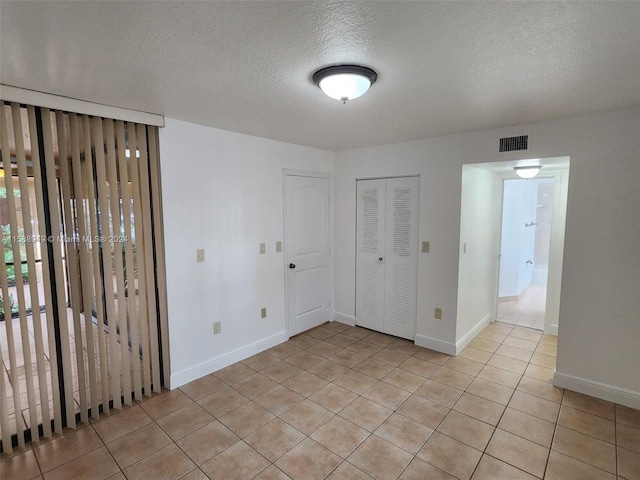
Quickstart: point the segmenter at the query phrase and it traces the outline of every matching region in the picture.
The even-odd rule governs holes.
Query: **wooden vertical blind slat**
[[[17,369],[16,364],[16,354],[13,331],[13,322],[11,316],[11,310],[9,296],[9,285],[7,280],[6,265],[3,260],[0,264],[0,288],[2,289],[4,325],[6,333],[8,354],[9,358],[9,379],[16,378]],[[9,138],[7,130],[7,125],[6,110],[3,106],[0,118],[0,130],[2,134],[0,140],[0,146],[2,149],[2,167],[4,176],[11,176],[11,158],[9,155]],[[12,423],[7,409],[7,424],[13,423],[18,431],[24,428],[20,407],[20,386],[17,381],[15,387],[12,387],[14,415]],[[3,373],[2,381],[4,384],[4,372]],[[21,445],[19,446],[24,446],[24,438]]]
[[[91,154],[96,147],[91,136],[90,118],[86,116],[82,116],[84,130],[85,152],[85,160],[83,164],[83,182],[86,192],[88,206],[90,229],[90,239],[84,239],[85,243],[88,243],[92,254],[93,274],[93,286],[95,294],[99,357],[99,363],[101,378],[100,388],[103,409],[106,414],[110,412],[109,400],[110,384],[108,376],[108,356],[105,330],[104,305],[102,299],[102,292],[104,292],[103,281],[100,269],[100,251],[92,241],[99,236],[95,197],[93,160]],[[87,281],[85,285],[89,287],[90,279],[83,279]]]
[[[43,324],[46,320],[42,316],[40,310],[40,294],[38,290],[38,278],[35,254],[36,250],[36,242],[26,242],[26,250],[30,280],[30,293],[32,309],[32,323],[36,349],[40,407],[42,417],[43,433],[44,437],[52,437],[49,386],[46,365],[47,361],[45,351]],[[27,238],[35,239],[32,223],[34,218],[37,224],[43,221],[37,214],[37,205],[32,205],[28,182],[28,173],[25,155],[18,157],[18,165],[20,184],[23,199],[22,206],[24,231]],[[31,110],[27,110],[27,123],[29,127],[30,140],[36,127],[35,116],[31,116]],[[33,140],[28,150],[30,150],[32,164],[39,161],[39,154],[34,149]],[[21,109],[16,105],[11,105],[14,112],[14,119],[21,118]],[[16,137],[21,137],[23,132],[19,132],[14,124],[14,130]],[[37,242],[40,248],[41,243]],[[20,131],[22,126],[20,121]]]
[[[6,336],[8,344],[9,368],[8,374],[11,382],[14,408],[14,423],[17,431],[22,432],[25,427],[21,412],[20,395],[20,385],[17,379],[17,374],[18,370],[12,316],[12,311],[10,305],[10,298],[6,269],[6,265],[4,261],[0,261],[0,284],[2,291],[4,324],[6,331]],[[0,123],[1,138],[0,143],[2,154],[3,171],[5,183],[11,178],[11,162],[9,152],[9,145],[6,114],[6,110],[3,106],[0,118]],[[18,446],[24,447],[24,436],[18,435]],[[8,188],[12,189],[12,185]]]
[[[49,254],[43,252],[41,259],[43,278],[45,315],[48,335],[49,358],[54,415],[54,430],[59,432],[62,428],[62,410],[61,395],[58,388],[59,382],[59,367],[57,359],[54,329],[55,329],[52,305],[52,292],[50,278],[48,274],[50,269]],[[43,198],[43,190],[41,159],[38,152],[39,148],[33,147],[32,152],[32,165],[35,190],[37,214],[39,219],[38,226],[40,238],[46,239],[47,235],[44,199]],[[29,106],[28,111],[30,130],[30,139],[38,139],[35,107]],[[46,243],[41,242],[41,251],[47,248]]]
[[[149,337],[148,326],[146,281],[144,255],[145,244],[144,231],[142,227],[142,214],[140,192],[138,164],[137,158],[139,149],[139,142],[134,124],[128,124],[127,127],[129,142],[130,157],[128,161],[132,188],[132,195],[134,211],[134,222],[133,226],[135,234],[135,245],[138,286],[139,330],[141,343],[142,365],[142,375],[145,395],[151,395],[151,365],[149,351]]]
[[[88,408],[86,379],[87,375],[85,362],[82,326],[78,284],[74,279],[78,278],[78,267],[76,251],[74,245],[65,239],[64,245],[66,256],[69,279],[69,286],[71,313],[73,320],[77,371],[79,394],[80,416],[82,422],[88,422]],[[67,116],[62,112],[56,112],[56,121],[58,137],[61,186],[61,196],[66,237],[70,240],[69,233],[73,233],[73,216],[70,202],[71,196],[71,186],[68,157],[70,152],[66,141],[70,136],[70,129],[67,124]]]
[[[29,330],[26,312],[28,308],[26,296],[24,290],[24,279],[22,273],[22,253],[20,249],[20,227],[17,214],[18,208],[14,191],[13,173],[11,168],[9,172],[5,172],[5,179],[6,191],[9,207],[11,230],[11,241],[13,252],[13,264],[18,300],[24,374],[24,379],[27,391],[28,409],[24,409],[29,420],[29,424],[32,436],[36,433],[38,424],[36,407],[32,355],[29,334]],[[25,156],[22,132],[22,123],[19,106],[13,104],[11,110],[16,141],[16,163],[24,165],[26,161]],[[24,191],[19,190],[21,199]],[[21,375],[17,379],[20,381]]]
[[[62,364],[65,396],[66,400],[65,405],[67,425],[75,429],[75,408],[73,400],[74,395],[68,323],[66,307],[64,269],[60,244],[62,233],[60,227],[62,219],[58,208],[52,207],[57,204],[58,197],[57,192],[56,165],[54,155],[51,119],[51,110],[42,108],[41,111],[46,172],[47,196],[51,221],[50,225],[53,247],[53,268],[56,285],[56,301],[58,308],[58,326],[60,334],[60,346],[63,365]]]
[[[118,184],[114,124],[112,120],[104,119],[103,125],[107,154],[107,174],[108,180],[113,242],[113,255],[115,266],[117,301],[117,323],[120,334],[120,344],[122,389],[124,393],[124,403],[131,405],[131,384],[128,323],[125,290],[124,267],[123,255],[125,244],[127,240],[122,228],[120,201],[120,196],[118,192]]]
[[[24,381],[26,388],[28,408],[21,408],[16,410],[16,416],[21,415],[23,410],[27,411],[32,435],[37,432],[37,418],[35,408],[35,395],[33,383],[33,363],[31,357],[31,349],[29,339],[29,332],[26,313],[27,307],[22,270],[20,243],[20,231],[17,214],[17,208],[14,190],[12,166],[10,162],[2,162],[5,169],[4,176],[10,223],[10,240],[13,258],[14,275],[18,305],[20,338],[22,346],[22,363],[24,371]],[[21,139],[16,140],[16,157],[20,156],[24,157],[24,148]],[[16,370],[12,375],[12,383],[14,390],[23,378]],[[15,132],[15,109],[12,105],[12,114]],[[18,122],[21,130],[21,120],[18,113]],[[10,168],[6,169],[7,164]],[[10,320],[11,325],[14,322]]]
[[[32,216],[28,178],[21,110],[20,105],[12,104],[12,114],[15,139],[20,195],[20,209],[22,214],[23,242],[27,259],[27,267],[31,309],[31,326],[35,339],[35,352],[36,358],[34,363],[30,355],[25,355],[25,363],[34,364],[38,373],[34,376],[31,364],[25,371],[28,383],[28,389],[34,390],[37,382],[39,407],[31,403],[36,400],[29,394],[29,414],[32,437],[36,436],[38,421],[38,409],[41,414],[43,423],[48,425],[48,431],[50,436],[50,421],[44,348],[42,337],[39,295],[37,287],[37,278],[35,252],[35,243],[25,239],[33,239]],[[24,323],[25,327],[22,332],[23,346],[31,348],[25,308]],[[18,276],[17,262],[22,262],[22,257],[16,259],[14,255],[14,270]],[[18,274],[22,279],[22,273]]]
[[[92,259],[87,243],[83,240],[88,236],[83,189],[83,183],[81,159],[81,127],[76,114],[69,114],[71,153],[71,171],[73,190],[73,202],[76,213],[74,235],[74,240],[78,253],[78,276],[74,278],[71,274],[72,284],[79,293],[78,303],[77,307],[71,307],[78,310],[78,314],[82,313],[84,320],[84,334],[87,351],[89,383],[89,392],[92,417],[97,418],[99,410],[100,400],[97,378],[97,359],[95,349],[95,342],[92,317],[93,291],[92,283],[93,276]]]
[[[167,306],[166,276],[163,234],[163,212],[161,200],[160,171],[160,161],[158,153],[158,131],[157,127],[149,127],[149,158],[151,182],[151,187],[153,206],[153,222],[155,243],[157,286],[157,290],[159,310],[162,357],[167,366],[169,363],[168,311]],[[170,373],[169,368],[164,368],[164,376],[163,381],[167,386],[170,382]]]
[[[147,302],[149,341],[151,356],[152,389],[156,392],[161,392],[160,384],[159,359],[159,341],[158,330],[154,324],[157,318],[154,262],[153,255],[152,218],[149,178],[149,162],[147,154],[147,144],[146,127],[142,125],[137,125],[140,150],[139,168],[142,221],[145,242],[144,254],[147,294]]]
[[[133,374],[133,393],[138,400],[142,400],[142,380],[140,354],[141,339],[138,326],[140,319],[137,303],[135,271],[135,263],[133,251],[134,233],[131,222],[132,210],[132,195],[128,171],[129,162],[126,155],[125,134],[124,122],[116,120],[116,131],[118,150],[118,169],[120,181],[123,214],[124,234],[127,238],[125,245],[125,252],[126,276],[129,322],[132,350],[131,354]]]
[[[100,248],[102,252],[103,275],[104,275],[103,287],[105,302],[105,323],[109,330],[108,338],[110,342],[109,348],[110,354],[108,358],[103,359],[108,366],[111,378],[111,394],[114,408],[121,409],[120,372],[120,358],[117,333],[117,323],[112,273],[113,269],[113,251],[111,247],[111,231],[109,217],[108,189],[105,164],[104,143],[104,137],[102,129],[102,122],[100,118],[94,117],[92,121],[92,132],[94,136],[95,146],[97,189],[97,212],[99,212],[99,235],[93,248]]]

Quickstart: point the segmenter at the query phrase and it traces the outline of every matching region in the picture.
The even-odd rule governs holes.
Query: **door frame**
[[[287,177],[293,176],[326,179],[329,181],[329,233],[329,264],[327,267],[329,274],[328,294],[329,308],[329,321],[335,321],[335,294],[334,253],[334,203],[333,199],[334,185],[333,174],[329,173],[289,169],[283,168],[282,182],[283,200],[283,208],[282,212],[283,216],[283,258],[282,263],[284,279],[284,298],[285,328],[287,339],[290,338],[290,334],[291,330],[290,325],[289,304],[290,290],[288,270],[287,253],[288,244],[284,241],[287,225],[286,223],[287,219],[286,213],[287,205]]]

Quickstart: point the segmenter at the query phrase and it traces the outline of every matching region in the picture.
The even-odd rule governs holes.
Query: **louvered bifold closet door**
[[[416,331],[418,244],[418,235],[419,181],[418,177],[404,177],[386,179],[386,207],[385,298],[384,332],[393,335],[414,340]]]
[[[168,361],[167,315],[157,127],[3,102],[1,119],[0,218],[5,261],[0,261],[0,429],[1,450],[7,452],[31,439],[70,427],[127,404],[158,391],[168,380],[168,371],[162,369],[162,361]]]
[[[381,179],[356,181],[357,204],[357,215],[356,288],[356,324],[368,328],[383,332],[385,284],[384,264],[385,246],[385,216],[386,210],[385,180]]]
[[[419,177],[399,177],[356,181],[357,202],[356,207],[356,324],[370,329],[413,340],[416,332],[418,244]]]

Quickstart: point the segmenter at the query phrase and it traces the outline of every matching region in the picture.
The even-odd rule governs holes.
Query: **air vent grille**
[[[524,136],[509,137],[501,138],[499,146],[499,152],[505,152],[527,150],[528,148],[528,135],[522,135]]]

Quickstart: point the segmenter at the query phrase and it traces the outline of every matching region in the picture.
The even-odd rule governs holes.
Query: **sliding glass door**
[[[166,376],[162,365],[168,354],[165,287],[157,127],[3,102],[1,116],[0,220],[5,261],[0,261],[0,352],[3,367],[0,382],[0,438],[5,452],[25,441],[75,425],[112,408],[118,409],[161,389]]]

